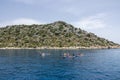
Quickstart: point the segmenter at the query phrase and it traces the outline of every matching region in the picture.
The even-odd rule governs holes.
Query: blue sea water
[[[113,49],[91,50],[87,50],[83,49],[85,50],[0,50],[0,80],[120,80],[120,49]],[[64,58],[63,57],[63,53],[67,53],[76,55],[80,53],[82,54],[82,56],[71,58],[68,57]],[[41,57],[41,53],[45,53],[45,55]]]

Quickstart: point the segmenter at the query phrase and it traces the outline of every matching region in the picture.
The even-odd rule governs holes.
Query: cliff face
[[[48,46],[51,47],[70,47],[74,46],[79,47],[106,47],[119,46],[119,45],[111,41],[107,40],[103,38],[101,38],[92,33],[89,33],[85,31],[80,29],[81,28],[76,28],[71,25],[66,23],[62,21],[58,21],[53,23],[41,25],[19,25],[7,26],[4,28],[0,28],[0,46],[1,48],[6,47],[10,47],[27,48],[32,48]]]

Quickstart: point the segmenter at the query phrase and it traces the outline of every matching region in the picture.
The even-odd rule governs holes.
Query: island
[[[89,49],[94,49],[113,48],[120,48],[120,45],[118,44],[103,38],[99,37],[96,35],[92,33],[90,33],[86,31],[79,28],[74,27],[74,26],[63,21],[58,21],[51,23],[47,24],[43,24],[39,25],[38,24],[28,25],[13,25],[0,28],[0,49],[82,49],[80,48]]]

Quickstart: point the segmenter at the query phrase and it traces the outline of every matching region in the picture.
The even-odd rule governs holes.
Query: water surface
[[[104,49],[102,50],[0,50],[0,80],[120,80],[120,49]],[[78,57],[72,58],[63,58],[63,53],[68,53],[78,55],[76,54],[82,53],[83,55]],[[45,53],[45,56],[41,56],[41,53]]]

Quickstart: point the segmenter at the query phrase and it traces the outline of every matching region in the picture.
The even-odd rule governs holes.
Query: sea
[[[5,49],[1,49],[0,52],[0,80],[120,80],[120,49],[89,49],[71,50],[52,50],[46,49],[42,50],[32,49],[20,49],[16,50],[12,49],[7,50]]]

